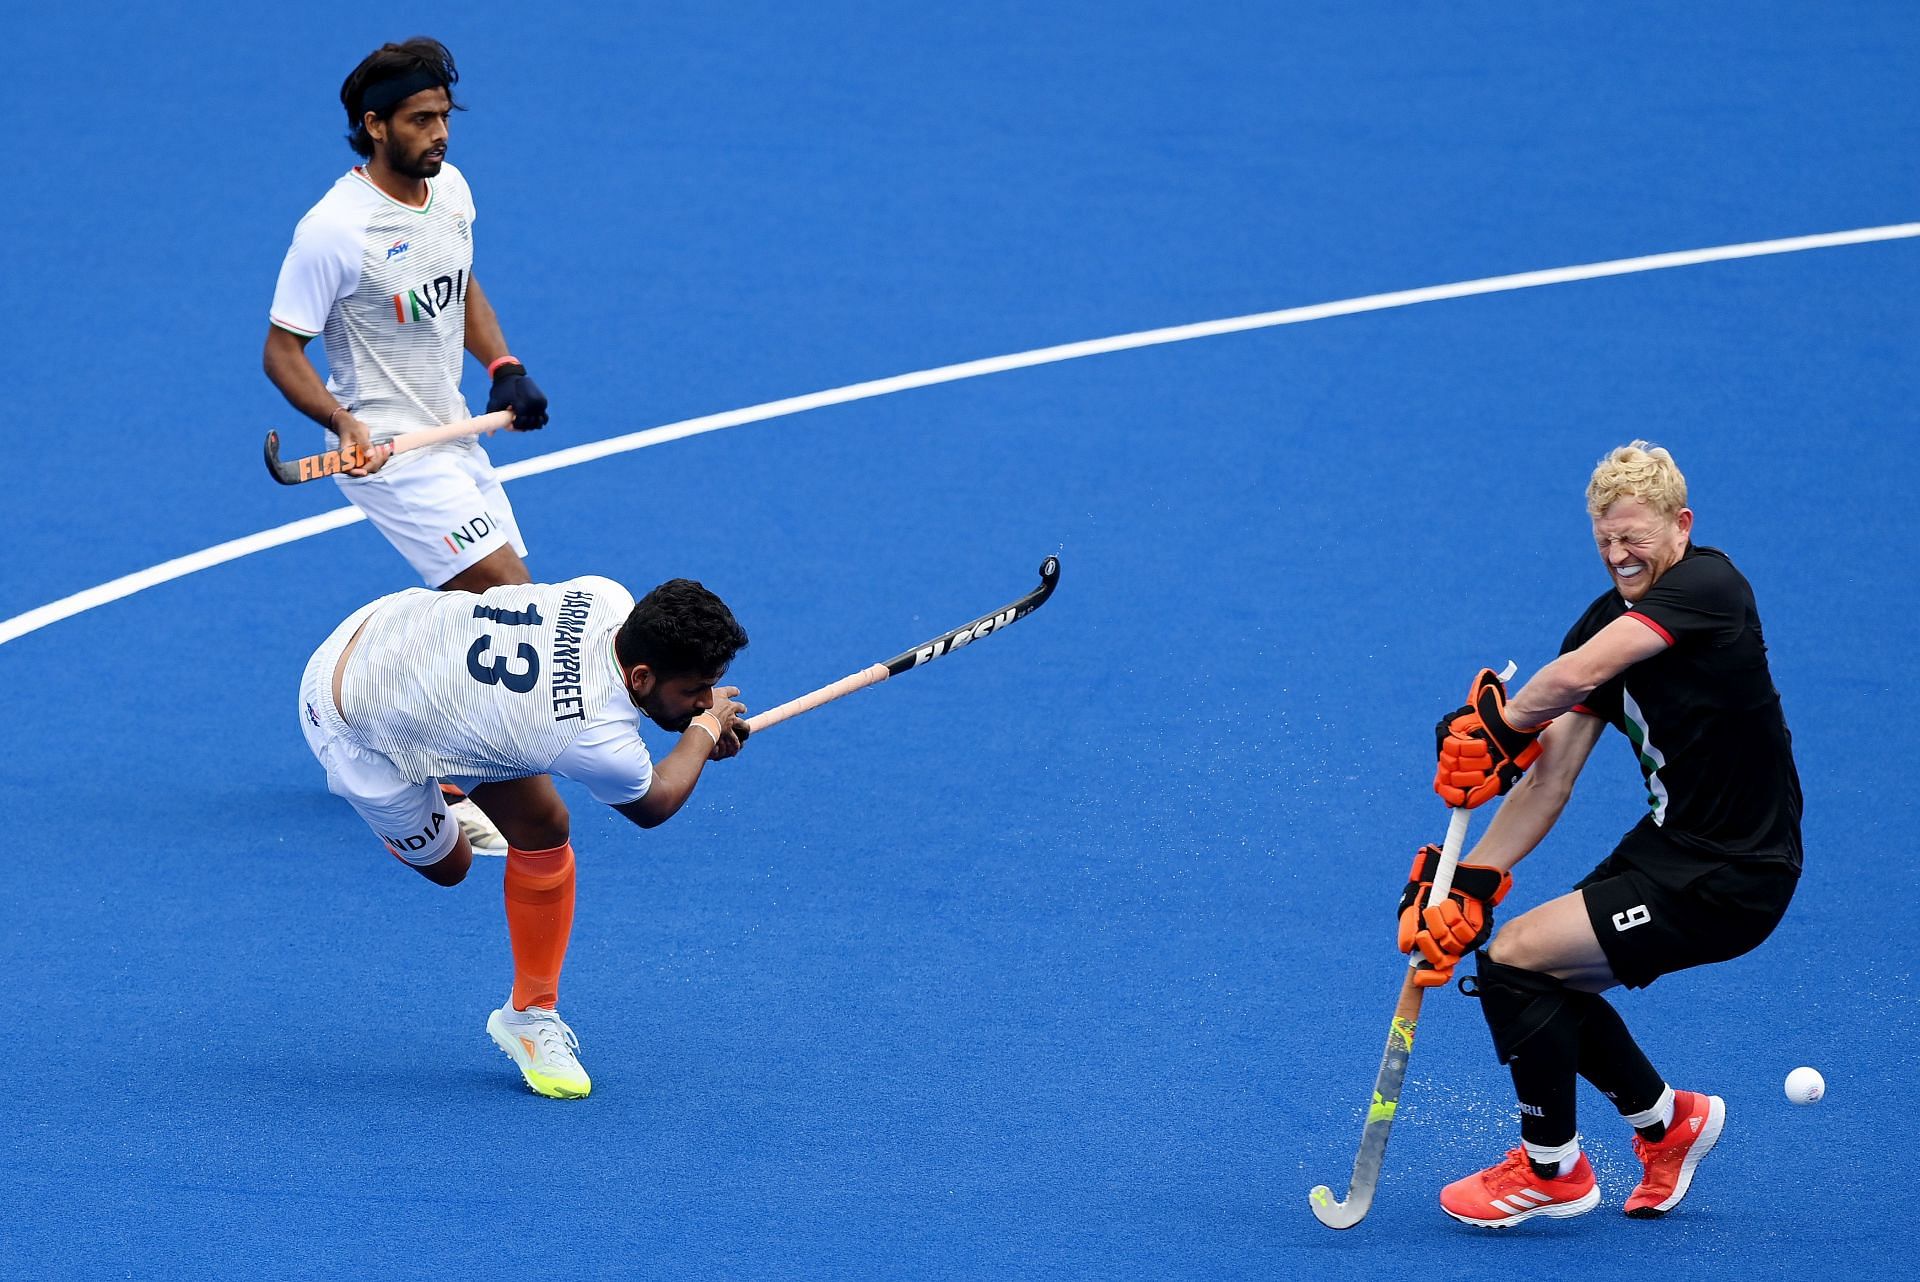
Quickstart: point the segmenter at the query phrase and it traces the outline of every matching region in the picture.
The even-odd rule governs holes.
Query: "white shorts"
[[[455,847],[460,829],[450,816],[438,779],[419,784],[407,779],[390,759],[368,746],[342,718],[332,698],[332,676],[343,650],[380,600],[359,609],[341,624],[310,658],[301,681],[299,715],[308,746],[327,773],[329,791],[347,801],[394,855],[413,866],[428,866],[445,857]]]
[[[523,557],[528,554],[511,507],[485,451],[475,440],[450,443],[398,456],[374,475],[358,478],[340,476],[335,479],[342,492],[408,561],[428,587],[437,588],[508,542]]]

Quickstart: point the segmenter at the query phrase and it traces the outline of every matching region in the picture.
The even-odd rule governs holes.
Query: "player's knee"
[[[1499,964],[1528,970],[1541,969],[1546,959],[1538,952],[1541,942],[1540,933],[1525,915],[1500,926],[1493,938],[1483,949],[1484,956]]]
[[[1559,978],[1497,961],[1488,953],[1482,953],[1478,965],[1475,988],[1501,1063],[1509,1063],[1527,1041],[1544,1033],[1563,1035],[1577,1033],[1582,1001]]]
[[[1501,964],[1512,965],[1514,960],[1512,951],[1509,945],[1510,931],[1509,925],[1501,925],[1493,936],[1483,947],[1481,954],[1484,959],[1493,960]]]
[[[495,821],[512,846],[522,850],[548,850],[567,844],[570,840],[570,815],[563,801],[556,795],[540,803],[509,816],[495,816]]]

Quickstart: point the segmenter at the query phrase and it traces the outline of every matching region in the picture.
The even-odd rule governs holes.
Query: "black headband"
[[[415,94],[428,89],[449,87],[449,81],[443,72],[434,68],[422,67],[402,76],[370,85],[362,93],[362,110],[384,117],[397,105]]]

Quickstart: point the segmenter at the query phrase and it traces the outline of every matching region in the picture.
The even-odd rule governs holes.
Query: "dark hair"
[[[421,35],[399,43],[387,43],[364,58],[343,82],[339,96],[348,118],[349,132],[346,137],[353,150],[363,158],[370,158],[375,147],[363,123],[370,89],[405,78],[419,78],[423,82],[415,92],[434,87],[446,87],[453,110],[466,109],[452,97],[452,87],[460,80],[451,52],[437,40]],[[376,95],[375,116],[388,120],[401,99],[381,103]]]
[[[682,578],[660,584],[635,605],[616,637],[616,655],[624,668],[644,662],[661,677],[716,676],[724,672],[740,649],[746,648],[749,638],[724,602],[698,582]]]

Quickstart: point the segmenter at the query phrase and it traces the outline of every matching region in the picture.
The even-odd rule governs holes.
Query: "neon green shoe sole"
[[[555,1099],[585,1099],[591,1092],[591,1080],[572,1052],[577,1045],[570,1029],[552,1012],[530,1007],[530,1011],[508,1013],[510,1006],[491,1013],[486,1028],[493,1041],[512,1059],[530,1088],[539,1095]]]

